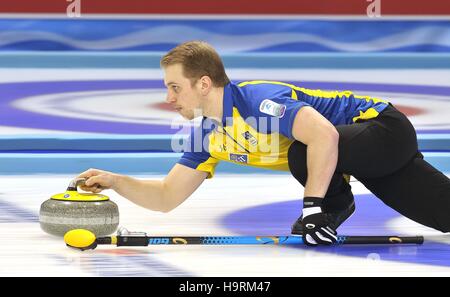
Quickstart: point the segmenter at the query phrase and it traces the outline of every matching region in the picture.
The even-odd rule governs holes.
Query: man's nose
[[[171,94],[168,92],[166,98],[166,102],[168,103],[172,103],[176,101],[175,97]]]

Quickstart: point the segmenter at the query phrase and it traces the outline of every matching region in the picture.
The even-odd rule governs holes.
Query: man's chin
[[[202,115],[185,114],[182,113],[179,114],[185,119],[188,120],[194,120],[196,118],[202,117]]]
[[[195,118],[191,115],[181,114],[181,113],[179,114],[186,120],[192,120]]]

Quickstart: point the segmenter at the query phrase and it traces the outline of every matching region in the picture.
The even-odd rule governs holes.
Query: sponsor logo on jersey
[[[248,164],[248,156],[244,154],[238,154],[230,153],[229,158],[232,161],[242,163]]]
[[[257,140],[249,131],[245,131],[242,135],[251,145],[256,146],[257,144]]]
[[[286,105],[280,104],[268,99],[264,99],[261,103],[259,108],[260,112],[273,116],[278,117],[280,118],[284,116],[286,109]]]

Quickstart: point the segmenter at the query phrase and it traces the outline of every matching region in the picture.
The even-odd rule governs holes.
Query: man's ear
[[[212,87],[212,81],[210,77],[208,76],[204,76],[200,78],[200,88],[202,95],[207,95],[210,91]]]

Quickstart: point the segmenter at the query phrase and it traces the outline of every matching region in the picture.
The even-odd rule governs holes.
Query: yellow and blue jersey
[[[295,140],[292,135],[292,126],[297,113],[303,106],[311,106],[325,117],[334,125],[348,125],[360,120],[374,118],[389,105],[387,101],[366,96],[358,96],[349,91],[332,91],[312,90],[285,83],[272,81],[246,81],[237,83],[231,82],[224,87],[223,108],[223,117],[221,123],[204,117],[200,126],[192,129],[179,163],[194,169],[207,172],[210,179],[213,175],[216,165],[221,161],[225,161],[268,169],[289,171],[287,153],[290,145]]]

